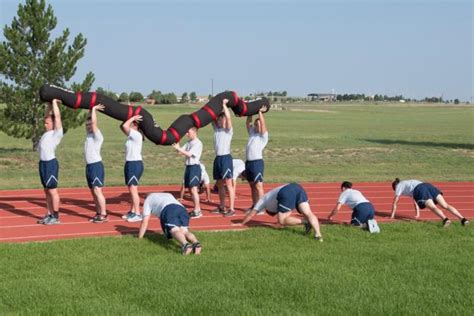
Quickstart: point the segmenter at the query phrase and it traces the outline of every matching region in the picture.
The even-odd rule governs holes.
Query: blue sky
[[[85,57],[80,61],[76,75],[79,81],[89,70],[96,74],[95,87],[101,86],[119,92],[137,90],[146,94],[154,89],[178,93],[194,91],[201,95],[209,94],[214,79],[214,92],[232,89],[243,95],[256,92],[287,90],[289,95],[302,96],[312,92],[354,93],[400,95],[408,97],[442,96],[446,99],[458,98],[468,101],[474,96],[473,73],[473,7],[471,1],[306,1],[299,0],[215,1],[162,1],[102,0],[68,1],[50,0],[59,21],[58,29],[69,28],[73,36],[81,32],[88,40]],[[0,0],[1,24],[9,24],[16,13],[18,1]]]

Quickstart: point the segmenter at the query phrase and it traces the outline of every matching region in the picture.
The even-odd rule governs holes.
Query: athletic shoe
[[[181,251],[182,255],[188,255],[192,252],[193,248],[191,244],[190,243],[186,243],[181,246]]]
[[[61,223],[59,219],[59,218],[52,216],[51,216],[42,224],[47,225],[52,225],[59,224]]]
[[[202,211],[198,210],[193,210],[193,211],[189,213],[189,216],[192,218],[198,218],[202,217]]]
[[[235,215],[235,211],[230,209],[228,211],[223,213],[224,217],[231,217]]]
[[[129,217],[128,217],[126,221],[129,222],[138,222],[143,220],[142,215],[134,213],[131,213],[133,214]]]
[[[192,250],[195,255],[200,255],[201,251],[202,251],[202,247],[199,241],[198,241],[192,244]]]
[[[133,213],[134,215],[134,212],[130,211],[129,212],[122,216],[122,219],[128,220],[127,219],[132,216]]]
[[[50,216],[52,215],[48,214],[46,215],[41,219],[36,222],[39,224],[43,224],[47,221],[48,221]]]
[[[368,229],[370,233],[380,233],[380,229],[376,220],[374,219],[369,219],[367,223]]]
[[[95,217],[92,222],[95,223],[104,223],[108,222],[108,215],[102,216],[103,215],[99,215]]]
[[[89,219],[89,222],[94,222],[99,216],[100,218],[100,213],[97,213],[95,216]]]
[[[315,236],[314,238],[316,241],[323,242],[323,240],[322,236]]]
[[[224,214],[225,212],[225,210],[224,210],[219,207],[214,210],[210,212],[213,214]]]
[[[308,235],[311,231],[312,227],[310,223],[308,222],[304,224],[305,231],[304,229],[305,236],[306,235]]]
[[[449,226],[450,224],[451,226],[451,221],[447,218],[446,218],[441,222],[443,223],[443,227],[445,228]]]
[[[461,221],[462,226],[465,226],[469,224],[469,220],[465,218],[464,217]]]

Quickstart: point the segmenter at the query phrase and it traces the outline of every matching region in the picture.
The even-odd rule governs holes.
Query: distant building
[[[307,95],[307,99],[311,101],[323,101],[327,102],[332,101],[336,101],[336,99],[337,95],[333,93],[311,93]]]

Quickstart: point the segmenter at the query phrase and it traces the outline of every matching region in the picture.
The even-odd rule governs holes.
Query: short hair
[[[344,181],[343,183],[342,181],[341,188],[341,189],[344,188],[348,189],[352,188],[352,183],[348,181]]]
[[[400,181],[400,180],[399,178],[395,178],[395,179],[392,183],[392,188],[395,192],[396,187]]]

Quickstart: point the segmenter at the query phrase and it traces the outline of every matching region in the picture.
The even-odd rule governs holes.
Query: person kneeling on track
[[[142,214],[143,217],[140,228],[138,238],[143,238],[147,230],[151,214],[157,216],[161,222],[161,227],[164,234],[168,239],[175,239],[181,244],[181,253],[184,255],[188,255],[192,252],[198,256],[201,252],[202,246],[193,233],[188,230],[189,222],[190,218],[186,211],[185,207],[175,199],[173,195],[169,193],[152,193],[147,196],[144,202]]]
[[[352,189],[352,182],[344,181],[341,185],[341,194],[336,205],[328,217],[328,221],[329,220],[338,213],[341,207],[345,204],[354,211],[352,212],[351,225],[359,228],[368,229],[372,233],[376,233],[380,232],[378,225],[374,218],[375,212],[374,207],[370,201],[366,199],[360,191]]]
[[[264,195],[256,204],[251,211],[247,213],[242,223],[245,224],[258,212],[264,210],[270,215],[277,215],[278,222],[284,226],[291,226],[304,224],[306,234],[310,233],[313,228],[315,233],[314,237],[316,240],[323,241],[318,220],[316,216],[312,213],[307,195],[304,189],[298,183],[291,183],[273,189]],[[292,210],[296,209],[298,213],[302,214],[305,218],[304,219],[291,216]]]
[[[395,196],[393,200],[391,218],[394,219],[397,208],[397,206],[400,196],[408,196],[413,198],[416,213],[415,217],[419,218],[419,209],[423,209],[427,207],[434,213],[442,219],[443,227],[450,226],[451,222],[437,206],[437,204],[454,215],[459,218],[463,226],[469,224],[469,221],[455,208],[446,202],[441,191],[430,183],[424,183],[418,180],[407,180],[401,181],[397,177],[392,184],[392,188],[395,192]]]

